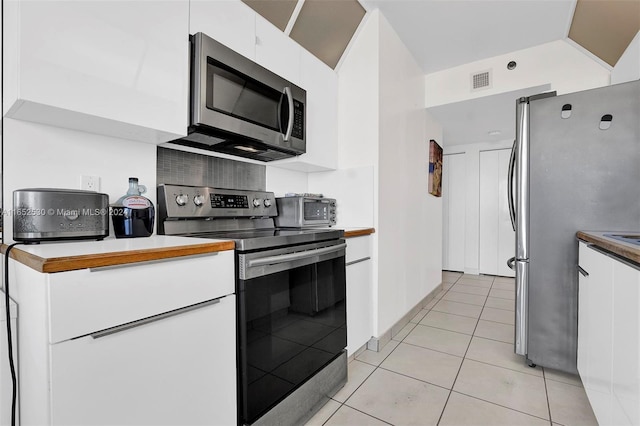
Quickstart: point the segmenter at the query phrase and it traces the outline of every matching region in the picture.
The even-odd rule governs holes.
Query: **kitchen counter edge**
[[[640,264],[640,247],[605,236],[604,234],[608,234],[612,232],[578,231],[576,235],[578,239],[585,241],[599,247],[616,255],[623,259],[628,260],[637,264]]]
[[[375,228],[346,228],[344,231],[344,238],[349,238],[370,235],[374,233],[375,233]]]
[[[52,257],[34,253],[40,245],[17,246],[11,250],[10,257],[15,260],[41,273],[49,273],[64,272],[83,269],[122,265],[173,258],[206,254],[235,249],[235,243],[230,240],[218,240],[214,241],[202,239],[195,241],[192,237],[187,240],[180,237],[153,236],[148,239],[140,239],[139,243],[131,239],[95,241],[91,242],[67,242],[58,244],[87,244],[91,247],[96,247],[109,241],[111,245],[117,245],[118,241],[123,243],[121,249],[107,250],[96,250],[92,253],[89,249],[87,253]],[[2,243],[0,252],[4,255],[9,245]],[[144,244],[151,239],[160,240],[161,244]],[[46,243],[52,245],[57,243]]]

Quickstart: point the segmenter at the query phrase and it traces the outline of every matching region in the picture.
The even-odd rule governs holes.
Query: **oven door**
[[[346,315],[345,240],[336,240],[238,255],[238,286],[237,290],[239,347],[239,407],[241,424],[251,424],[262,415],[338,356],[346,346]]]

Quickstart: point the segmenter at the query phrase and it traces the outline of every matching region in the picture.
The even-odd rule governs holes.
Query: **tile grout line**
[[[553,422],[551,414],[549,396],[546,377],[544,367],[541,367],[543,375],[542,375],[545,388],[545,393],[547,404],[549,419],[550,426],[552,426]]]
[[[476,330],[481,316],[484,309],[484,305],[476,322],[476,326],[475,327],[464,354],[462,358],[462,361],[454,379],[452,383],[451,388],[448,395],[437,422],[436,426],[440,424],[441,421],[447,406],[450,398],[463,365],[466,358],[467,353],[473,339],[473,333],[474,335]],[[493,286],[493,280],[491,286]]]
[[[542,420],[547,421],[549,420],[524,411],[519,410],[512,407],[507,406],[483,399],[476,396],[467,394],[463,392],[457,391],[451,391],[455,393],[484,402],[488,404],[494,405],[502,408],[532,417],[538,419]],[[565,426],[564,424],[559,426]]]

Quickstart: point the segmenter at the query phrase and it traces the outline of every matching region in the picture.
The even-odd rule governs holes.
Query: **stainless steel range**
[[[277,214],[274,194],[269,192],[222,189],[207,187],[160,185],[158,189],[158,234],[235,240],[238,362],[238,424],[268,424],[293,425],[302,423],[313,415],[347,380],[346,329],[345,243],[342,229],[279,229],[274,226],[274,218]]]

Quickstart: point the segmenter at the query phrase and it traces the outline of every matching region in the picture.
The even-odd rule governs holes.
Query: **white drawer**
[[[364,236],[346,238],[347,245],[346,254],[346,263],[347,263],[363,259],[371,256],[371,237],[368,235]]]
[[[234,262],[233,251],[224,251],[205,255],[175,258],[152,262],[50,274],[48,283],[50,323],[50,343],[58,342],[190,305],[234,293]]]

